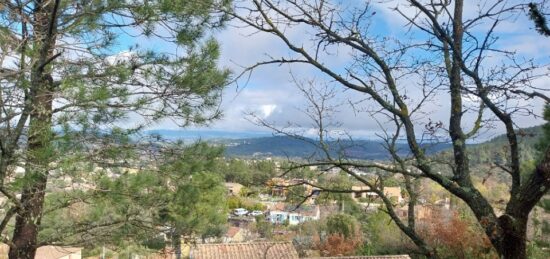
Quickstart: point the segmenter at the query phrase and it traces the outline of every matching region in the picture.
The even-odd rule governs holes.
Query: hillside
[[[479,163],[483,163],[491,161],[499,161],[504,162],[508,156],[508,141],[506,135],[502,134],[486,142],[474,145],[471,146],[469,150],[471,163],[475,164]],[[535,146],[539,139],[542,132],[542,126],[534,126],[536,127],[531,127],[520,130],[518,135],[518,139],[521,155],[524,160],[530,160],[534,158],[537,152]]]
[[[226,147],[226,155],[232,157],[286,157],[297,158],[318,157],[323,155],[321,150],[313,144],[319,144],[313,139],[307,139],[301,140],[286,136],[270,136],[269,133],[247,132],[201,131],[155,130],[147,133],[160,135],[166,139],[173,140],[177,139],[192,140],[202,139]],[[340,155],[355,159],[386,160],[391,158],[380,140],[343,140],[327,142],[331,155],[335,157]],[[505,157],[507,142],[506,135],[499,135],[485,142],[470,145],[469,151],[472,163],[483,163],[498,156]],[[532,157],[534,153],[534,146],[542,130],[541,125],[520,130],[520,145],[522,149],[522,154],[528,158]],[[437,143],[435,144],[427,144],[423,146],[428,154],[434,154],[442,152],[450,156],[451,148],[450,143]],[[398,144],[398,154],[405,155],[410,153],[409,147],[404,141]]]
[[[533,145],[535,144],[542,133],[542,125],[538,125],[540,126],[537,126],[521,129],[518,134],[519,138],[519,142],[528,145]],[[507,139],[505,134],[504,134],[497,136],[486,142],[480,144],[480,145],[489,144],[493,145],[495,144],[499,145],[500,144],[505,144],[507,143]]]
[[[283,136],[254,138],[224,141],[227,156],[258,156],[263,157],[267,156],[286,157],[298,157],[302,158],[314,156],[322,156],[322,151],[311,143],[316,143],[314,139],[299,140],[294,138]],[[384,147],[382,142],[370,140],[346,140],[344,141],[331,141],[327,143],[332,156],[336,157],[340,155],[355,159],[384,160],[388,159],[390,156]],[[448,148],[449,146],[446,142],[424,146],[428,153],[435,153]],[[405,155],[409,153],[409,149],[407,143],[400,143],[398,146],[398,154]]]

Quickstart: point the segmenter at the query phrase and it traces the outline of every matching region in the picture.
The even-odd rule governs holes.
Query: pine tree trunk
[[[34,108],[31,112],[29,124],[26,168],[24,180],[25,184],[20,201],[22,208],[17,213],[15,226],[12,239],[14,246],[10,247],[9,256],[10,259],[33,259],[36,252],[38,241],[37,242],[39,228],[43,210],[44,201],[48,172],[48,168],[53,156],[52,143],[52,95],[51,91],[52,79],[47,75],[35,80],[38,85],[34,90],[33,96]]]
[[[180,259],[182,258],[181,245],[181,236],[178,231],[174,231],[172,235],[172,244],[176,258],[176,259]]]
[[[52,153],[51,146],[51,133],[52,105],[51,94],[47,91],[48,84],[46,84],[46,88],[37,95],[36,102],[36,107],[31,114],[29,126],[29,133],[27,154],[28,158],[26,166],[25,179],[26,185],[23,190],[20,202],[23,208],[18,213],[16,217],[16,222],[12,240],[14,246],[10,247],[9,256],[10,259],[33,259],[37,248],[37,242],[38,232],[42,215],[48,171],[48,167],[51,160]]]
[[[46,2],[42,1],[36,1],[32,24],[34,36],[33,43],[38,55],[32,59],[32,65],[29,94],[25,96],[32,104],[29,119],[25,168],[24,184],[20,201],[21,207],[17,212],[16,221],[12,239],[13,246],[10,246],[9,259],[33,259],[38,247],[38,235],[43,209],[45,193],[49,170],[49,166],[54,156],[52,147],[53,135],[52,129],[53,97],[54,86],[50,64],[56,40],[56,14],[60,0]]]
[[[24,192],[21,199],[21,203],[25,205],[24,210],[17,215],[12,243],[16,246],[10,248],[9,255],[9,259],[34,259],[37,247],[37,239],[41,214],[44,198],[44,192],[46,185],[45,176],[44,179],[37,180],[32,188]]]

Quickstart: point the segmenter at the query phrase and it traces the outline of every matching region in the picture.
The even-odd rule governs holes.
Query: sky
[[[268,65],[254,70],[252,74],[243,77],[225,89],[220,107],[224,114],[223,118],[206,126],[191,126],[189,130],[202,131],[258,132],[269,132],[270,130],[262,126],[255,125],[248,114],[253,114],[272,123],[278,127],[303,128],[306,133],[311,132],[312,122],[303,112],[307,106],[306,100],[297,87],[293,79],[302,82],[314,81],[318,85],[327,85],[334,88],[337,93],[331,103],[338,106],[332,120],[339,125],[333,128],[336,131],[341,130],[359,138],[374,138],[383,131],[375,119],[382,120],[368,112],[357,111],[376,107],[367,101],[362,101],[365,97],[355,92],[345,91],[341,85],[331,82],[327,77],[311,66],[294,64],[292,65]],[[266,33],[257,33],[249,28],[242,28],[242,24],[233,21],[223,30],[214,34],[221,46],[220,67],[229,68],[236,75],[243,71],[243,68],[273,57],[287,57],[295,55],[280,40]],[[535,57],[537,62],[546,63],[550,57],[550,41],[536,34],[526,17],[516,16],[499,28],[500,46],[526,57]],[[389,8],[398,5],[398,1],[391,1],[373,6],[375,13],[372,33],[396,38],[409,37],[404,25],[406,21]],[[419,129],[429,120],[442,122],[447,125],[449,105],[448,98],[443,92],[425,107],[427,114],[418,125]],[[333,49],[331,57],[326,55],[325,59],[333,67],[343,67],[351,61],[349,49]],[[290,38],[307,44],[308,33],[299,28],[289,30]],[[543,123],[541,119],[517,116],[517,125],[521,127],[533,126]],[[520,105],[529,105],[532,110],[540,114],[543,106],[542,101],[521,101]],[[483,132],[482,138],[489,138],[504,131],[498,123],[495,126]],[[176,125],[166,121],[152,127],[156,129],[177,129]],[[540,89],[550,89],[547,80],[539,79],[533,82]],[[477,6],[471,4],[466,7],[466,15],[475,13]],[[412,85],[409,91],[413,97],[418,94]],[[349,101],[357,103],[355,109],[348,105]],[[467,121],[475,116],[466,114]],[[389,127],[382,122],[382,128]],[[404,8],[406,13],[412,10]],[[496,58],[491,62],[500,62]],[[414,34],[413,37],[423,37]]]

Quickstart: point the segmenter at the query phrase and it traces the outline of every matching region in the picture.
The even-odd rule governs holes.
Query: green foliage
[[[265,216],[261,215],[255,218],[256,222],[255,224],[256,230],[262,238],[271,238],[273,235],[273,224],[265,219]]]
[[[543,13],[539,9],[539,8],[536,3],[530,3],[528,4],[529,8],[529,12],[530,18],[534,23],[537,31],[542,35],[546,36],[550,36],[550,28],[548,27],[547,20]]]
[[[550,104],[546,103],[544,110],[544,115],[543,115],[546,122],[542,127],[542,133],[540,137],[539,141],[536,145],[536,149],[538,150],[537,158],[540,159],[540,158],[550,147]]]
[[[545,212],[550,213],[550,198],[543,198],[538,204],[538,206],[542,208]]]
[[[225,190],[220,177],[207,172],[201,172],[196,174],[184,184],[178,186],[175,195],[169,198],[169,203],[166,207],[168,210],[168,224],[175,228],[180,234],[185,235],[205,237],[214,236],[218,236],[222,233],[223,227],[227,220],[227,212],[224,199]]]
[[[166,245],[165,240],[163,236],[156,236],[149,238],[142,242],[141,241],[141,245],[145,247],[154,251],[159,251],[163,249]]]
[[[356,219],[352,216],[345,214],[336,214],[329,216],[326,220],[326,229],[329,234],[338,234],[342,235],[346,238],[352,237],[357,234],[358,230],[358,223]]]
[[[174,192],[164,192],[162,199],[164,205],[159,211],[159,220],[172,227],[178,233],[182,235],[206,237],[211,236],[219,236],[223,231],[223,226],[226,222],[227,209],[225,199],[226,191],[221,175],[213,171],[217,159],[223,151],[219,148],[211,147],[204,143],[199,143],[184,149],[184,153],[175,155],[169,154],[165,164],[160,169],[165,188],[174,188]]]
[[[167,224],[181,232],[196,235],[214,235],[220,233],[219,225],[225,221],[225,205],[222,177],[211,169],[213,155],[218,156],[221,152],[197,145],[181,153],[159,154],[161,150],[174,144],[157,143],[139,134],[142,129],[164,120],[170,120],[181,126],[206,123],[220,116],[218,105],[222,89],[229,82],[229,71],[218,67],[219,45],[208,34],[213,29],[220,28],[227,17],[222,11],[230,9],[230,0],[219,0],[81,1],[13,1],[0,3],[0,50],[12,59],[9,65],[1,64],[0,110],[2,147],[0,151],[0,174],[3,178],[1,187],[15,196],[25,191],[19,201],[26,205],[18,212],[16,228],[40,228],[39,242],[89,245],[98,240],[114,244],[122,244],[122,240],[141,240],[158,231],[158,225]],[[34,233],[15,231],[11,239],[22,245],[12,250],[26,253],[36,249]],[[11,181],[5,181],[16,165],[24,165],[26,173]],[[140,46],[144,39],[152,43],[151,48]],[[78,189],[69,185],[79,183]]]
[[[548,258],[548,251],[538,245],[534,242],[530,242],[532,243],[528,243],[527,250],[527,252],[528,258],[533,259],[544,259]]]
[[[306,191],[306,187],[302,185],[298,185],[300,186],[293,186],[289,188],[288,189],[286,197],[286,202],[287,202],[291,204],[299,204],[303,202],[307,194]]]
[[[247,161],[240,159],[232,159],[225,161],[219,165],[219,171],[225,172],[225,182],[236,182],[248,187],[257,186],[262,186],[266,184],[268,180],[269,180],[277,175],[277,171],[275,163],[272,161],[262,160],[264,161]]]
[[[241,197],[231,196],[227,198],[227,206],[229,209],[244,208],[250,211],[256,210],[263,211],[266,209],[266,206],[261,203]]]
[[[160,245],[155,238],[168,228],[182,235],[201,237],[219,236],[223,233],[227,219],[227,204],[225,200],[226,191],[221,174],[213,171],[217,159],[222,152],[221,148],[211,147],[202,142],[187,147],[175,146],[163,151],[163,157],[159,165],[131,173],[124,173],[115,178],[104,175],[98,177],[96,190],[59,193],[54,192],[46,197],[46,213],[43,219],[44,225],[40,232],[40,241],[47,242],[76,243],[92,247],[98,244],[107,244],[117,247],[129,244],[141,244],[147,247],[156,249]]]
[[[362,249],[362,253],[368,255],[402,254],[404,253],[408,253],[411,243],[407,237],[405,237],[397,226],[386,213],[382,211],[377,212],[369,215],[367,223],[365,227],[367,236],[368,237]]]
[[[243,208],[242,207],[242,202],[240,198],[235,196],[231,196],[227,198],[227,205],[229,209]]]
[[[388,177],[384,179],[383,183],[384,187],[399,187],[401,186],[401,182],[397,179],[394,177]]]
[[[319,179],[319,185],[324,186],[328,189],[339,190],[343,190],[350,191],[353,184],[351,180],[345,173],[340,173],[336,175],[325,175]],[[337,201],[341,203],[343,202],[352,201],[350,193],[323,192],[322,192],[316,200],[316,203],[321,204],[326,204],[332,201]]]

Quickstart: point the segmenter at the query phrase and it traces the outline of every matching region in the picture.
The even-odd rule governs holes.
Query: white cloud
[[[305,107],[306,101],[290,80],[289,70],[300,79],[316,78],[323,82],[328,78],[310,65],[267,66],[256,69],[250,78],[244,77],[239,81],[239,87],[231,86],[224,93],[222,107],[225,117],[211,124],[212,129],[235,131],[262,131],[267,129],[256,126],[246,119],[245,113],[254,112],[278,125],[287,125],[288,121],[308,129],[312,122],[298,109]],[[230,26],[226,30],[216,35],[220,41],[222,50],[221,65],[229,68],[238,74],[245,67],[270,58],[291,57],[295,55],[277,38],[266,33],[255,33],[253,29]],[[546,55],[546,61],[550,55],[550,48],[541,43],[542,39],[532,31],[524,18],[518,18],[513,24],[505,23],[495,32],[503,35],[500,46],[517,51],[519,55],[540,57]],[[391,128],[391,124],[385,123],[382,116],[377,117],[365,112],[358,112],[348,105],[342,105],[334,118],[343,125],[334,129],[335,131],[345,131],[353,134],[371,137],[380,132],[380,127],[374,119],[382,121],[382,127]],[[409,14],[416,13],[402,1],[383,1],[384,3],[373,6],[380,14],[375,15],[375,24],[380,24],[381,28],[390,28],[386,31],[374,28],[375,33],[385,33],[397,38],[405,32],[403,19],[389,8],[399,4]],[[426,113],[418,118],[419,130],[423,129],[422,123],[429,120],[447,123],[450,109],[448,94],[443,88],[436,98],[422,110]],[[345,48],[335,48],[332,56],[322,55],[323,62],[331,67],[340,68],[350,64],[349,51]],[[412,81],[402,80],[403,88],[408,90],[407,95],[417,102],[422,94]],[[304,32],[302,27],[290,31],[290,38],[309,44],[307,40],[311,35]],[[338,94],[339,102],[367,98],[363,93],[349,92]],[[518,117],[518,126],[529,126],[540,124],[542,120],[529,117]],[[469,1],[466,17],[470,17],[476,13],[478,7],[474,1]],[[530,102],[532,110],[540,114],[542,102]],[[486,60],[492,64],[497,64],[500,57],[493,55]],[[363,107],[376,108],[370,100],[359,104]],[[475,118],[475,114],[467,113],[465,125]],[[491,132],[502,132],[502,127],[498,127]],[[479,30],[480,34],[487,26],[481,25]],[[470,104],[475,105],[477,100],[470,100]],[[550,88],[546,83],[541,88]]]
[[[269,117],[272,113],[277,107],[277,105],[269,104],[271,105],[264,105],[260,106],[260,108],[264,118],[265,118]]]

